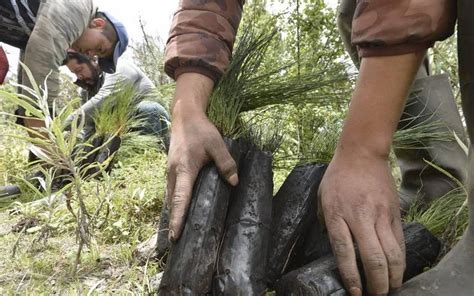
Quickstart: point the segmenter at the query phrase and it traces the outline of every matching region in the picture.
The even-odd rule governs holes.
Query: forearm
[[[419,66],[426,52],[420,52],[397,56],[377,57],[364,58],[361,63],[360,72],[352,98],[347,117],[336,153],[347,153],[351,154],[355,152],[359,155],[366,155],[387,158],[390,150],[392,139],[401,115],[409,89]]]
[[[172,102],[171,107],[172,120],[184,120],[192,116],[205,116],[209,98],[214,86],[214,82],[206,76],[196,73],[184,73],[177,78],[175,95]]]

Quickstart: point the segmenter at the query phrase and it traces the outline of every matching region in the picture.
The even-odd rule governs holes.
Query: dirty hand
[[[170,210],[170,223],[169,240],[174,241],[179,240],[190,204],[194,183],[200,170],[207,162],[214,161],[219,172],[233,187],[238,183],[237,166],[226,147],[222,137],[216,128],[209,120],[206,115],[207,102],[213,87],[213,82],[205,76],[195,73],[186,73],[179,76],[177,80],[175,96],[172,105],[171,139],[168,157],[167,194]]]
[[[362,295],[362,285],[356,262],[356,255],[354,246],[356,242],[361,257],[367,281],[367,287],[370,295],[386,295],[391,289],[401,288],[405,264],[404,238],[402,230],[398,198],[388,161],[382,157],[355,152],[347,153],[336,153],[322,181],[319,193],[323,214],[333,251],[337,259],[339,271],[345,286],[351,295]]]
[[[333,251],[336,257],[340,274],[347,289],[353,295],[362,295],[362,285],[356,262],[354,243],[357,244],[367,281],[368,294],[385,295],[391,290],[401,287],[405,264],[405,254],[398,198],[388,161],[392,139],[401,115],[410,86],[425,55],[425,51],[413,53],[396,56],[368,57],[362,59],[358,78],[349,109],[335,155],[322,181],[320,189],[321,206]]]

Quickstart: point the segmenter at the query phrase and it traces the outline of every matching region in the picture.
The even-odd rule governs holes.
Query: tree
[[[332,157],[326,154],[325,150],[334,150],[347,106],[351,88],[353,84],[349,59],[346,55],[338,31],[336,21],[336,12],[332,9],[327,7],[323,0],[294,0],[290,1],[254,0],[246,4],[244,17],[241,25],[242,29],[250,24],[268,31],[278,28],[278,35],[266,54],[262,69],[267,70],[277,65],[285,69],[281,75],[299,76],[310,74],[319,75],[323,79],[330,77],[343,77],[338,82],[324,86],[313,91],[314,103],[304,103],[293,105],[275,106],[263,112],[259,121],[263,122],[274,121],[286,136],[280,150],[275,157],[281,161],[277,166],[290,166],[299,160],[312,161],[310,160],[327,161]],[[318,137],[324,133],[327,137]],[[327,140],[324,144],[321,140]]]
[[[174,88],[174,83],[164,72],[164,61],[165,55],[164,50],[165,46],[164,43],[159,36],[150,34],[146,32],[145,24],[140,17],[139,21],[143,38],[141,42],[136,43],[131,46],[133,50],[133,58],[135,62],[152,81],[155,85],[159,94],[161,104],[168,107]]]

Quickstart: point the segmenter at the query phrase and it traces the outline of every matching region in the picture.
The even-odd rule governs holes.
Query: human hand
[[[366,276],[368,293],[372,295],[386,295],[390,290],[401,288],[405,266],[405,248],[399,208],[399,202],[388,161],[382,157],[357,153],[336,153],[322,181],[318,195],[321,199],[322,211],[332,247],[344,285],[351,295],[362,295],[362,283],[357,267],[354,243],[357,243]]]
[[[238,184],[237,166],[226,147],[221,135],[214,125],[210,122],[206,115],[207,101],[213,86],[212,80],[199,74],[188,73],[180,75],[177,81],[176,91],[172,107],[171,141],[168,155],[167,178],[167,194],[170,210],[169,240],[174,241],[180,238],[191,200],[194,183],[200,170],[207,163],[213,160],[219,172],[233,187]]]

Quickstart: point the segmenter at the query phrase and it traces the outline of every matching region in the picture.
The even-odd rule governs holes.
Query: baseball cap
[[[107,12],[101,11],[101,12],[110,22],[113,26],[117,35],[117,42],[112,57],[99,58],[99,65],[101,69],[105,72],[110,73],[114,73],[116,69],[117,60],[125,51],[128,45],[128,35],[124,25],[119,21]]]

